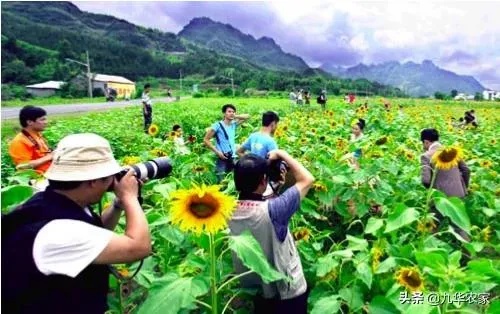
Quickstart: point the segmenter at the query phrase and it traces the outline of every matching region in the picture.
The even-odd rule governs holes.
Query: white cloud
[[[481,82],[481,76],[500,89],[500,49],[500,23],[498,23],[499,1],[433,1],[429,0],[409,1],[329,1],[309,0],[304,1],[228,2],[74,2],[82,9],[116,16],[140,25],[159,28],[166,31],[178,32],[191,18],[204,15],[224,23],[230,23],[237,28],[258,38],[262,36],[272,37],[285,51],[299,55],[312,66],[332,61],[345,65],[352,65],[359,62],[378,63],[391,60],[420,62],[425,59],[433,60],[437,65],[462,74],[476,75]],[[444,60],[459,50],[475,57],[474,61]],[[496,77],[499,83],[492,82],[492,77]]]

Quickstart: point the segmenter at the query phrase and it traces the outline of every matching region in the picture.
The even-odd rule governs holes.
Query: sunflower
[[[372,269],[374,273],[377,269],[380,263],[380,258],[384,255],[384,251],[380,248],[376,246],[371,249],[372,265]]]
[[[335,280],[336,279],[338,275],[336,270],[334,269],[328,273],[323,277],[322,276],[321,281],[330,282]]]
[[[134,156],[127,156],[123,158],[122,163],[125,165],[134,165],[140,162],[141,161],[140,157]]]
[[[326,138],[326,137],[322,135],[322,136],[319,137],[319,140],[322,142],[324,142]]]
[[[417,267],[402,267],[397,271],[396,275],[396,279],[399,284],[403,286],[408,290],[412,292],[417,291],[421,291],[424,287],[423,283],[423,279]]]
[[[462,160],[463,152],[461,148],[457,146],[452,146],[450,147],[443,147],[436,151],[432,157],[432,161],[435,165],[437,169],[442,170],[448,170],[458,166],[459,161]]]
[[[207,172],[207,168],[206,167],[201,165],[198,165],[194,167],[193,170],[195,173],[200,174]]]
[[[326,191],[327,189],[325,185],[320,182],[315,182],[312,187],[315,191]]]
[[[480,233],[481,235],[482,240],[485,242],[489,242],[489,241],[491,237],[492,231],[490,226],[489,225],[482,229]]]
[[[148,134],[154,137],[155,136],[159,133],[159,127],[155,124],[151,124],[149,128],[148,129]]]
[[[422,234],[424,234],[432,232],[436,227],[436,225],[433,219],[432,218],[425,220],[423,219],[418,222],[417,227],[417,231],[421,233]]]
[[[414,157],[413,153],[409,151],[405,151],[405,153],[404,153],[406,158],[409,160],[413,160],[414,158]]]
[[[385,136],[382,137],[376,140],[375,144],[378,145],[382,145],[387,143],[387,137]]]
[[[480,167],[486,168],[490,168],[492,166],[492,162],[488,160],[484,160],[482,161],[481,161],[480,165],[482,166]]]
[[[167,153],[164,151],[160,149],[154,148],[156,149],[151,150],[150,153],[154,156],[159,157],[163,157],[167,156]]]
[[[231,216],[236,206],[236,202],[234,198],[226,195],[219,191],[220,185],[206,186],[205,185],[199,186],[195,185],[190,189],[184,189],[175,191],[172,195],[170,214],[172,223],[177,224],[182,231],[192,231],[198,235],[204,231],[213,234],[227,227],[227,221]]]
[[[302,227],[297,229],[292,233],[296,241],[303,240],[306,242],[308,241],[311,235],[311,230],[305,227]]]

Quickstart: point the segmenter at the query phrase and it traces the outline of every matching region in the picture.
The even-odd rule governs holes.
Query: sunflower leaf
[[[181,309],[192,308],[197,297],[207,293],[209,289],[207,282],[199,278],[190,278],[179,278],[158,289],[151,289],[148,297],[139,310],[137,314],[150,313],[178,313]]]
[[[341,302],[338,295],[334,295],[332,296],[324,297],[318,300],[314,303],[313,308],[311,313],[313,314],[326,313],[333,313],[331,314],[337,313],[340,309]]]
[[[453,197],[447,198],[441,197],[435,199],[436,203],[435,202],[436,207],[442,215],[450,218],[452,222],[458,226],[469,234],[470,234],[470,220],[462,201],[458,197]]]
[[[237,236],[231,236],[229,239],[229,248],[234,251],[243,264],[251,270],[260,275],[264,282],[268,283],[279,280],[287,279],[287,277],[273,268],[268,262],[261,247],[257,241],[249,231],[246,231]]]

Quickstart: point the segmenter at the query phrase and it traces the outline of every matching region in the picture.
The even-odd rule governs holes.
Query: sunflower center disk
[[[439,155],[439,159],[443,162],[449,162],[453,161],[456,157],[457,155],[457,151],[454,149],[450,149],[448,150],[443,150]]]
[[[190,210],[196,217],[200,218],[204,218],[209,217],[215,212],[215,208],[209,204],[208,204],[202,200],[198,201],[196,201],[190,204]]]
[[[405,275],[403,280],[411,287],[416,288],[420,286],[421,282],[421,280],[417,272],[411,272]]]

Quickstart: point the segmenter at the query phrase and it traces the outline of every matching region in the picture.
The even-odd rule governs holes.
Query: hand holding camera
[[[124,201],[131,198],[136,199],[138,198],[139,188],[139,182],[135,175],[135,170],[131,168],[127,172],[124,176],[119,179],[115,177],[114,180],[114,191],[117,197],[120,201]]]

